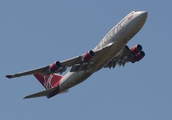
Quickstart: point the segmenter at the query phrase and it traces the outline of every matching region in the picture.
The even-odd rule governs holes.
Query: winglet
[[[10,79],[11,77],[12,79],[13,75],[6,75],[6,77]]]

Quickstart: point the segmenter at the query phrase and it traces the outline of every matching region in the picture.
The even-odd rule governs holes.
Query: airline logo
[[[52,83],[53,75],[51,74],[48,76],[44,75],[44,85],[46,89],[51,89],[53,87]]]

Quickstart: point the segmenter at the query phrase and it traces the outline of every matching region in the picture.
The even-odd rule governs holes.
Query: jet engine
[[[138,45],[136,45],[132,48],[130,49],[132,54],[135,55],[139,53],[142,49],[142,47],[139,43]]]
[[[131,53],[133,56],[133,62],[132,60],[133,63],[137,61],[140,61],[145,55],[146,54],[142,51],[142,47],[139,43],[138,45],[136,45],[132,48],[130,49]]]
[[[94,56],[94,52],[91,50],[87,52],[82,56],[82,61],[87,62],[88,61]]]
[[[142,51],[140,52],[134,56],[134,60],[136,61],[140,61],[145,55],[146,54]]]
[[[54,73],[56,71],[61,67],[61,63],[58,61],[55,62],[49,66],[49,68],[50,72]]]

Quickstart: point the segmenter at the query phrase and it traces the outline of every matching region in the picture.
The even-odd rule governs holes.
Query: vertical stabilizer
[[[34,75],[38,80],[46,89],[50,89],[55,87],[59,85],[60,81],[61,80],[63,76],[61,76],[57,74],[44,75],[40,74],[34,74]]]

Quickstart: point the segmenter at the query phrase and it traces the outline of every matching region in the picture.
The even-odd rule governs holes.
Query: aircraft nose
[[[148,14],[148,12],[144,11],[136,11],[136,18],[139,24],[143,25],[145,22],[147,18]]]
[[[145,20],[146,20],[147,16],[148,16],[148,12],[144,11],[138,11],[139,18]]]

